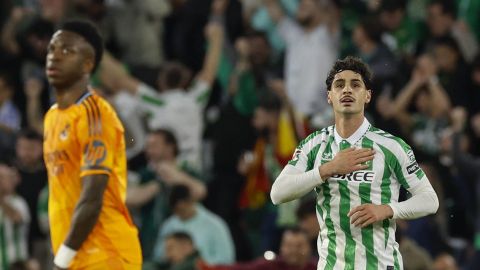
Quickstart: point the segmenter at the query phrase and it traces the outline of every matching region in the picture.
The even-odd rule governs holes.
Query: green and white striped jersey
[[[13,223],[6,215],[6,214],[0,206],[0,269],[8,269],[10,264],[18,261],[22,261],[28,259],[27,238],[30,219],[28,207],[27,203],[23,198],[17,195],[9,195],[4,198],[8,204],[16,210],[22,216],[22,222],[17,224]]]
[[[374,127],[365,119],[360,128],[349,138],[344,140],[338,134],[333,126],[314,132],[301,142],[288,166],[294,166],[296,170],[305,171],[316,169],[322,164],[332,160],[338,151],[349,147],[364,148],[372,148],[376,151],[374,159],[368,162],[369,168],[344,175],[334,175],[315,188],[317,195],[317,217],[319,221],[320,229],[318,240],[319,263],[317,269],[337,269],[398,270],[403,269],[402,260],[395,237],[395,220],[389,220],[375,223],[365,228],[356,227],[350,224],[350,219],[347,215],[351,209],[362,204],[370,203],[377,204],[388,204],[398,201],[400,185],[409,189],[427,180],[423,171],[419,168],[411,148],[401,139]]]
[[[167,129],[173,132],[179,144],[179,159],[186,162],[191,166],[197,169],[201,169],[201,154],[203,127],[204,129],[203,113],[208,101],[210,93],[210,84],[205,81],[197,80],[187,90],[181,89],[174,89],[159,93],[154,89],[144,84],[140,85],[136,94],[139,112],[147,117],[148,130],[155,130],[160,128]]]

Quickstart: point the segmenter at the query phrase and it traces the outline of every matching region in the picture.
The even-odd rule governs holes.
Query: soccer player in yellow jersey
[[[55,269],[111,269],[120,270],[141,269],[142,257],[137,232],[125,205],[126,189],[126,167],[125,146],[122,125],[112,107],[102,98],[89,88],[89,77],[99,64],[103,51],[102,40],[95,27],[84,21],[66,22],[50,39],[46,61],[46,72],[49,82],[54,89],[57,103],[50,108],[45,117],[44,148],[44,155],[49,177],[49,214]]]

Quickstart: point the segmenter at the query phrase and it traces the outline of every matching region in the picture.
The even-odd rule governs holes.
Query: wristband
[[[59,249],[54,259],[54,264],[59,267],[62,268],[68,268],[71,262],[75,256],[77,252],[63,244],[62,244]]]

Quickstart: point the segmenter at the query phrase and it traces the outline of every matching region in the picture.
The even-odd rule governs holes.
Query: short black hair
[[[160,73],[164,83],[168,89],[185,88],[185,83],[188,79],[188,67],[183,64],[183,63],[175,61],[167,62],[161,67]],[[166,90],[165,88],[161,90]]]
[[[73,21],[68,21],[62,24],[59,30],[63,30],[72,32],[81,36],[86,40],[86,42],[90,44],[94,50],[95,63],[94,67],[91,72],[93,74],[96,70],[102,58],[104,48],[103,45],[103,40],[98,30],[94,25],[94,24],[88,21],[82,20],[71,20]]]
[[[166,236],[166,239],[172,238],[172,239],[189,242],[189,243],[193,244],[193,242],[192,238],[188,232],[182,231],[177,231],[172,233],[171,233]]]
[[[20,131],[17,136],[17,140],[23,138],[29,140],[35,140],[40,142],[41,144],[43,141],[43,136],[38,132],[33,129],[27,128]]]
[[[159,128],[161,129],[156,129],[150,132],[150,134],[159,135],[163,137],[166,143],[173,146],[174,150],[174,155],[177,156],[178,156],[179,152],[179,149],[178,142],[173,132],[167,129]]]
[[[184,185],[178,184],[180,185],[174,185],[171,189],[169,199],[169,206],[170,206],[172,210],[179,202],[184,201],[188,201],[192,199],[191,193],[188,187]]]
[[[330,89],[336,74],[346,70],[350,70],[361,75],[362,79],[368,90],[372,90],[372,74],[367,64],[366,64],[360,59],[356,57],[351,56],[347,56],[347,57],[341,60],[337,60],[331,70],[330,70],[326,80],[327,90],[328,92]]]
[[[457,17],[457,8],[456,4],[454,0],[432,0],[428,5],[429,7],[435,5],[439,5],[441,9],[443,14],[446,14],[450,16],[454,19],[458,18]]]

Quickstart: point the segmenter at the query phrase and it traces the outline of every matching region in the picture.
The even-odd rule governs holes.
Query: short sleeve
[[[196,79],[188,90],[189,95],[193,97],[195,101],[195,103],[199,104],[206,107],[206,103],[207,105],[210,94],[210,90],[211,88],[209,84],[205,81],[200,79]]]
[[[121,147],[120,137],[122,132],[121,125],[112,108],[107,107],[107,104],[103,104],[92,97],[87,99],[82,103],[85,109],[84,114],[78,122],[77,135],[80,145],[81,156],[80,177],[95,174],[105,174],[110,175],[114,165],[115,155],[119,155],[118,151],[124,151]]]
[[[140,109],[141,113],[147,115],[151,113],[151,110],[157,107],[162,107],[166,105],[166,103],[164,99],[162,99],[160,94],[151,87],[147,85],[142,83],[138,87],[136,94],[138,109]]]
[[[414,187],[424,180],[425,174],[421,168],[416,160],[414,153],[410,146],[403,141],[399,139],[398,144],[394,151],[393,155],[391,164],[393,171],[396,177],[399,182],[404,188],[409,189]]]

